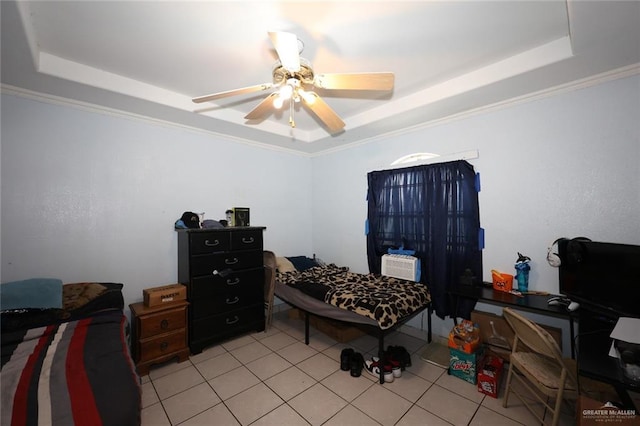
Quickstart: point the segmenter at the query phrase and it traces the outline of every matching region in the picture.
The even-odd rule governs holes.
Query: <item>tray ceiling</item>
[[[2,90],[52,97],[175,123],[247,141],[311,153],[342,147],[493,106],[639,72],[640,53],[640,2],[623,1],[474,1],[347,2],[145,1],[41,1],[2,1]],[[344,132],[331,136],[307,110],[296,111],[296,129],[289,127],[287,113],[275,112],[259,123],[248,123],[244,118],[269,92],[237,96],[205,104],[192,104],[192,97],[271,81],[271,70],[277,57],[266,32],[273,30],[294,32],[304,45],[302,56],[310,60],[316,73],[394,71],[396,84],[392,93],[317,91],[347,124]]]

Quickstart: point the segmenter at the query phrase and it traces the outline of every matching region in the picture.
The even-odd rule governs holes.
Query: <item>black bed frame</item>
[[[384,330],[373,325],[358,323],[357,326],[364,326],[370,329],[377,331],[379,346],[378,355],[379,359],[383,359],[384,351],[384,339],[387,334],[405,323],[425,310],[421,309],[404,318],[389,329]],[[310,320],[309,322],[310,315],[314,315],[318,317],[332,319],[332,318],[315,314],[303,309],[295,307],[305,313],[305,344],[309,345],[309,330]],[[431,344],[432,338],[432,325],[431,316],[433,312],[433,306],[431,302],[426,307],[428,311],[428,331],[427,342]],[[383,369],[380,369],[379,380],[380,384],[384,384],[384,373]]]

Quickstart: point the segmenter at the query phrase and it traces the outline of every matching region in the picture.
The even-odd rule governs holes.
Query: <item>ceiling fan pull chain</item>
[[[289,123],[292,128],[295,128],[294,113],[294,103],[293,95],[290,99],[290,112]]]

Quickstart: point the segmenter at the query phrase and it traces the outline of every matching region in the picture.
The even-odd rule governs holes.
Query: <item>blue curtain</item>
[[[467,269],[480,283],[482,279],[482,248],[480,244],[480,227],[477,178],[472,165],[465,161],[451,162],[372,172],[368,173],[368,207],[367,252],[370,272],[381,273],[381,256],[387,253],[388,249],[402,247],[414,250],[421,263],[421,281],[429,287],[435,312],[442,319],[448,315],[469,318],[476,302],[469,300],[459,303],[458,312],[454,313],[446,290],[452,285],[457,285]]]

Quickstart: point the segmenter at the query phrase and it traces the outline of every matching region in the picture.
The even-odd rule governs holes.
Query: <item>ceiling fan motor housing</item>
[[[300,58],[300,69],[294,72],[287,70],[283,67],[280,61],[277,61],[272,72],[274,85],[279,85],[284,84],[291,78],[297,79],[301,84],[308,85],[312,85],[314,81],[314,73],[309,61],[303,58]]]

